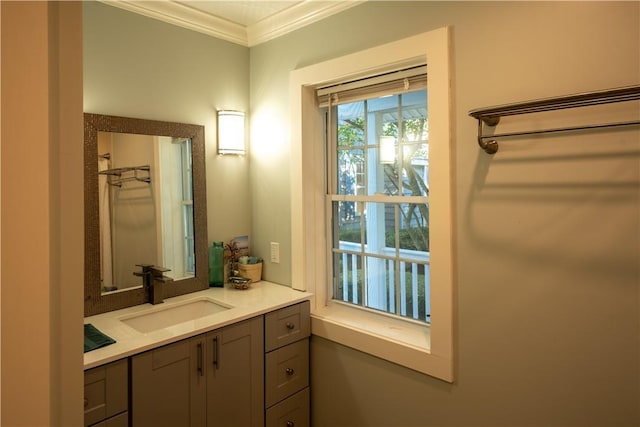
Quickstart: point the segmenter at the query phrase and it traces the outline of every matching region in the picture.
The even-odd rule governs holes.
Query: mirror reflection
[[[170,270],[165,275],[177,281],[195,276],[195,261],[191,149],[191,140],[187,138],[107,132],[98,132],[99,215],[100,237],[100,280],[102,292],[112,292],[141,286],[141,278],[134,275],[142,264],[162,266]]]
[[[155,266],[170,270],[163,274],[171,283],[163,287],[163,299],[208,288],[204,126],[85,113],[85,316],[92,315],[149,302],[152,296],[148,287],[142,287],[141,266]]]

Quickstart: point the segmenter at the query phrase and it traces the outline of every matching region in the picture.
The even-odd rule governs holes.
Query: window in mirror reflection
[[[98,132],[99,206],[100,225],[101,287],[103,292],[117,291],[141,286],[141,278],[133,274],[139,270],[138,264],[151,264],[165,267],[172,270],[166,274],[176,280],[193,277],[195,273],[195,260],[191,144],[190,139],[157,136],[103,132]]]

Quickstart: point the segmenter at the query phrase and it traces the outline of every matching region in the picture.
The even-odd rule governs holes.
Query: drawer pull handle
[[[295,372],[294,369],[290,368],[286,368],[285,373],[286,371],[286,374],[290,376],[294,375]]]
[[[295,425],[296,424],[292,421],[287,421],[286,423],[286,427],[294,427]]]
[[[286,325],[287,329],[291,330],[295,328],[295,325],[293,323],[289,322],[287,322]]]
[[[89,402],[88,398],[85,397],[84,400],[84,408],[87,408],[89,406]]]

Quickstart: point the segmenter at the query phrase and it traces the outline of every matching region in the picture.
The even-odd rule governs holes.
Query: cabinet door
[[[128,359],[118,361],[86,371],[84,375],[84,418],[85,426],[91,425],[97,422],[108,418],[128,410]]]
[[[204,361],[204,337],[198,337],[166,346],[132,357],[132,401],[131,410],[133,427],[188,426],[204,426],[206,418],[205,398],[206,394],[206,367]]]
[[[264,426],[264,359],[263,317],[261,316],[225,327],[207,334],[207,427],[213,427],[217,426],[224,427],[237,426],[241,427],[258,426]]]

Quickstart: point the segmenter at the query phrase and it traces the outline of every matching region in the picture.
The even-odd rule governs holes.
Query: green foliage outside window
[[[429,229],[426,225],[425,227],[415,227],[408,229],[401,229],[399,234],[400,248],[411,250],[429,252]],[[361,239],[361,232],[360,228],[353,228],[349,229],[341,229],[339,232],[339,241],[352,242],[359,243]],[[395,247],[395,236],[393,232],[385,232],[385,246],[391,248]],[[420,238],[416,238],[416,236],[420,236]]]

